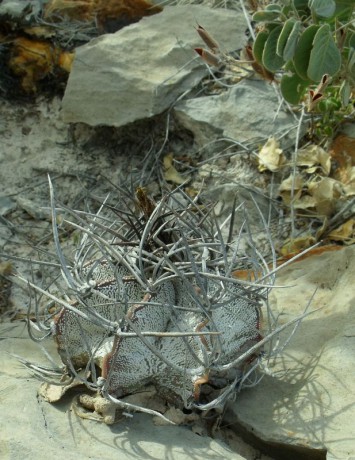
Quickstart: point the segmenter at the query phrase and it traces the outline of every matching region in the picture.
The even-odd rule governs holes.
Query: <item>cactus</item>
[[[75,378],[105,398],[123,408],[152,412],[146,408],[129,405],[122,400],[126,395],[142,391],[148,386],[154,386],[161,396],[177,407],[202,410],[219,409],[242,388],[251,373],[258,365],[264,343],[276,333],[270,333],[263,339],[261,328],[261,305],[265,305],[269,316],[267,296],[274,277],[253,243],[246,223],[234,241],[235,214],[245,212],[241,206],[233,210],[228,219],[220,225],[213,212],[212,204],[201,205],[198,198],[192,199],[180,189],[168,193],[156,204],[142,189],[138,189],[135,196],[121,198],[120,207],[104,202],[96,213],[77,212],[56,204],[52,183],[50,183],[54,241],[64,283],[62,295],[55,294],[53,289],[43,290],[29,282],[29,286],[52,299],[44,319],[37,304],[35,311],[36,322],[29,321],[31,336],[35,336],[33,328],[53,337],[63,364],[60,375]],[[79,232],[81,239],[71,262],[67,262],[60,244],[57,223],[59,219],[58,212],[73,218],[62,221]],[[234,272],[238,268],[247,268],[249,280],[237,278]],[[249,236],[249,242],[243,246],[242,235]]]

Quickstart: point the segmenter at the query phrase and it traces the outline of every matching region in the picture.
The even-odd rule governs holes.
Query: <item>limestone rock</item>
[[[242,13],[223,9],[211,9],[195,5],[186,6],[169,6],[164,8],[163,12],[153,16],[144,18],[139,22],[126,27],[115,33],[102,36],[77,49],[76,55],[63,100],[63,117],[66,122],[83,122],[93,126],[101,125],[122,126],[133,121],[146,118],[162,112],[166,109],[184,92],[194,87],[207,72],[206,66],[194,51],[194,47],[203,46],[203,42],[195,30],[197,23],[203,26],[219,41],[221,48],[227,51],[236,49],[242,45],[245,40],[244,33],[246,26],[245,19]]]
[[[269,136],[288,131],[297,124],[293,116],[282,111],[278,112],[279,102],[274,89],[271,84],[260,80],[244,80],[219,95],[197,97],[179,102],[174,107],[174,112],[180,122],[194,134],[196,143],[201,147],[218,137],[228,137],[241,142],[249,141],[256,138],[268,138]],[[287,141],[283,141],[283,148],[294,142],[295,130]]]
[[[245,390],[236,399],[228,418],[242,428],[262,439],[270,449],[275,445],[279,453],[283,447],[285,454],[283,458],[294,459],[324,458],[328,460],[339,459],[346,460],[355,458],[355,405],[354,401],[355,387],[354,359],[355,347],[355,294],[353,281],[355,273],[355,246],[336,251],[332,251],[294,263],[280,273],[275,285],[288,285],[288,289],[276,289],[272,291],[271,300],[280,312],[280,324],[302,313],[308,301],[314,296],[309,310],[322,309],[304,319],[289,345],[275,362],[268,363],[271,374],[266,376],[255,388]]]

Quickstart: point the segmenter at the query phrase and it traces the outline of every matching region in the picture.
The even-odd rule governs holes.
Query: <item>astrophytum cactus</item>
[[[63,364],[62,373],[78,378],[89,388],[119,405],[122,398],[152,385],[170,403],[182,408],[205,410],[219,408],[242,387],[251,371],[256,367],[264,341],[261,330],[261,304],[267,305],[267,294],[271,283],[267,267],[250,241],[242,244],[243,229],[234,237],[233,223],[236,212],[243,212],[242,208],[234,210],[226,221],[220,225],[214,215],[212,205],[204,205],[190,198],[181,190],[169,193],[156,203],[149,198],[143,189],[138,189],[133,197],[122,194],[119,205],[106,201],[95,214],[87,212],[76,212],[56,203],[51,185],[53,229],[57,255],[65,285],[62,296],[49,291],[41,291],[52,300],[47,317],[37,315],[35,328],[53,337]],[[71,261],[64,256],[59,240],[57,224],[60,215],[63,222],[75,229],[81,236],[81,240]],[[250,280],[236,277],[234,271],[239,268],[247,269]]]

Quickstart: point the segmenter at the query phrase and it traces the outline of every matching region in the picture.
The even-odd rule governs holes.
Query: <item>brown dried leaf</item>
[[[45,39],[50,38],[55,36],[56,32],[51,28],[47,26],[31,26],[33,27],[24,28],[24,32],[28,35],[32,36],[33,37]]]
[[[93,12],[95,3],[95,0],[51,0],[45,5],[44,14],[44,18],[47,19],[54,15],[58,15],[66,17],[72,19],[87,21],[93,19]]]
[[[65,52],[51,43],[38,40],[31,40],[24,37],[19,37],[14,40],[10,59],[8,65],[12,72],[22,78],[21,84],[24,91],[34,93],[37,89],[37,82],[44,78],[55,70],[56,67],[60,67],[64,70],[70,70],[70,66],[74,55],[73,53]]]
[[[349,137],[344,134],[340,134],[333,142],[330,150],[332,158],[335,164],[336,169],[333,175],[334,179],[338,180],[344,184],[348,184],[352,180],[353,174],[352,168],[355,167],[355,139]]]
[[[258,156],[259,162],[259,166],[258,168],[260,172],[267,170],[274,172],[278,171],[283,164],[284,164],[285,160],[282,149],[279,148],[279,143],[274,137],[270,137],[261,149]]]
[[[126,25],[144,16],[149,16],[160,12],[163,8],[158,5],[153,5],[151,2],[144,0],[58,0],[50,0],[45,7],[45,19],[53,15],[58,15],[68,17],[66,18],[82,21],[91,21],[96,20],[101,28],[108,21],[120,21],[124,20]]]

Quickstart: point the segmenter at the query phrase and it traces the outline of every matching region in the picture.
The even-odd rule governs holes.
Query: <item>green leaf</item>
[[[253,46],[253,54],[256,61],[261,65],[262,65],[262,57],[265,45],[266,42],[269,35],[269,32],[265,31],[260,31],[257,35],[256,39]]]
[[[297,44],[299,39],[301,28],[301,23],[302,22],[298,21],[294,24],[294,26],[288,38],[283,54],[283,59],[286,61],[292,59],[295,53]]]
[[[259,11],[253,14],[252,19],[257,22],[265,22],[272,21],[278,18],[280,14],[280,12],[278,11],[270,11],[262,10],[264,11]]]
[[[299,104],[300,100],[304,94],[309,84],[309,83],[302,79],[296,74],[290,75],[284,74],[281,79],[280,86],[281,92],[285,100],[291,104],[295,105]]]
[[[355,33],[349,30],[348,29],[345,41],[345,47],[354,48],[355,48]]]
[[[351,73],[354,66],[355,62],[355,50],[354,48],[350,48],[349,50],[348,57],[348,69]]]
[[[293,0],[293,5],[296,10],[298,14],[299,18],[305,18],[309,16],[310,15],[310,11],[308,7],[308,0]]]
[[[340,88],[339,92],[341,100],[343,107],[345,107],[349,104],[351,93],[351,89],[350,85],[348,81],[344,80]]]
[[[309,6],[317,16],[327,18],[329,18],[333,16],[336,9],[336,4],[334,0],[310,0],[309,2]]]
[[[299,40],[297,46],[294,56],[293,61],[297,74],[304,80],[308,80],[307,70],[309,65],[310,56],[313,45],[313,41],[315,36],[318,31],[320,26],[316,25],[312,25],[307,28],[304,31],[301,35]]]
[[[310,56],[309,64],[307,72],[307,75],[312,81],[319,82],[324,74],[328,74],[333,77],[340,69],[341,65],[341,54],[334,41],[329,24],[325,24],[319,28],[314,38],[313,47]]]
[[[265,30],[270,33],[271,32],[275,29],[275,28],[280,27],[281,23],[279,22],[275,22],[275,21],[273,22],[269,22],[264,25],[264,30]]]
[[[283,56],[284,49],[289,36],[293,28],[296,21],[295,19],[291,18],[285,22],[285,23],[283,27],[277,43],[277,51],[276,49],[277,54],[281,57]]]
[[[350,21],[352,13],[354,10],[355,4],[354,0],[336,0],[336,8],[334,16],[340,21],[344,22],[345,23],[349,21]]]
[[[281,68],[284,63],[283,57],[278,56],[276,52],[278,39],[282,29],[282,25],[274,29],[269,35],[266,41],[262,56],[262,63],[265,68],[271,72],[276,72]]]
[[[277,4],[268,4],[265,8],[266,11],[272,11],[279,12],[280,14],[281,10],[281,6]]]

